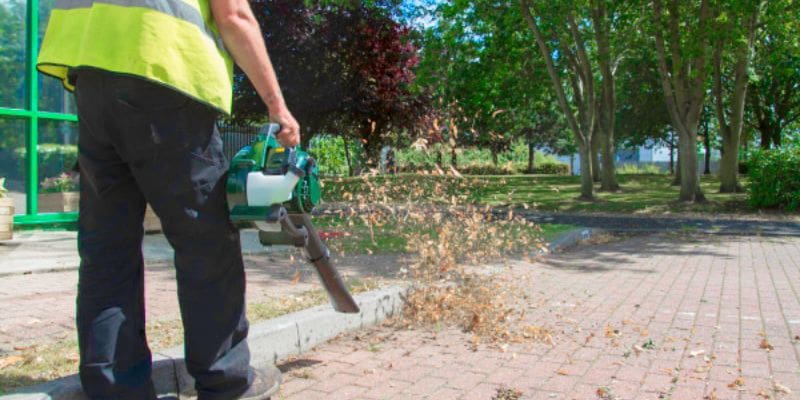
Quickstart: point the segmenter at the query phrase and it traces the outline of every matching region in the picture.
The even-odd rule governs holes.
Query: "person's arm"
[[[245,73],[268,108],[270,120],[281,125],[282,129],[277,137],[282,146],[293,147],[300,142],[299,125],[287,108],[264,42],[260,28],[247,0],[210,0],[212,14],[226,48],[232,56],[234,60]]]

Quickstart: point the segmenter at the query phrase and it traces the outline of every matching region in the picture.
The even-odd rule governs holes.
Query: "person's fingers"
[[[293,147],[299,144],[299,135],[297,131],[296,127],[284,126],[277,136],[278,141],[285,147]]]

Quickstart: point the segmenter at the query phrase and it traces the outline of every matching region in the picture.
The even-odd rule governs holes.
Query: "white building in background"
[[[669,147],[661,145],[649,147],[641,146],[634,149],[622,149],[617,151],[615,155],[615,164],[618,168],[624,165],[635,165],[639,166],[650,165],[655,165],[664,172],[669,171],[670,157]],[[576,175],[580,174],[580,154],[576,154],[569,156],[557,156],[558,160],[571,166],[572,174]],[[712,149],[711,154],[710,171],[713,173],[718,173],[720,154],[719,150]],[[700,172],[704,172],[705,154],[705,148],[699,147],[698,162]],[[677,154],[677,148],[674,155],[676,162]]]

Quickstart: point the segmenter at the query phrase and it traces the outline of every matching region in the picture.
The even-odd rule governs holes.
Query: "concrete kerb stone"
[[[404,299],[409,289],[409,286],[393,286],[386,288],[358,295],[354,297],[361,310],[360,314],[342,314],[335,311],[327,304],[272,319],[253,325],[248,336],[248,340],[252,357],[251,363],[255,366],[272,364],[287,357],[304,353],[332,338],[342,333],[372,326],[401,311],[404,305]],[[154,359],[152,375],[158,396],[169,396],[182,397],[193,391],[194,381],[186,369],[182,345],[154,354]],[[0,396],[0,400],[88,400],[81,388],[78,376],[73,375],[35,386],[19,389],[12,394]]]
[[[0,242],[0,277],[6,276],[39,273],[48,273],[78,270],[80,263],[80,258],[77,251],[77,232],[30,231],[22,233],[12,241]],[[174,252],[163,234],[149,234],[144,237],[142,249],[144,259],[149,262],[160,262],[173,260]],[[248,255],[275,254],[295,251],[293,247],[280,245],[272,246],[264,246],[259,242],[257,229],[241,229],[240,232],[242,255]]]
[[[603,229],[591,228],[579,228],[567,232],[554,240],[547,245],[547,250],[552,253],[566,250],[575,246],[586,240],[587,240],[594,236],[607,231]]]

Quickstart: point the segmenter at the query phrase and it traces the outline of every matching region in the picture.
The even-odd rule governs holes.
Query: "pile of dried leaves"
[[[456,326],[473,335],[472,344],[500,344],[527,339],[542,339],[549,335],[545,332],[525,325],[521,291],[512,281],[500,279],[493,274],[511,252],[524,259],[544,249],[538,226],[508,211],[494,210],[490,207],[475,207],[467,201],[469,181],[454,170],[447,171],[437,170],[430,172],[429,179],[403,180],[402,188],[392,184],[400,181],[385,176],[377,178],[366,175],[358,193],[346,193],[344,197],[350,201],[346,210],[340,210],[341,215],[352,220],[358,219],[371,230],[394,229],[397,236],[404,239],[407,252],[414,255],[412,264],[403,270],[406,277],[412,282],[414,289],[408,297],[405,315],[394,323],[403,326]],[[452,190],[463,186],[465,190],[459,193]],[[455,186],[451,180],[461,181]]]

